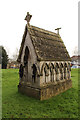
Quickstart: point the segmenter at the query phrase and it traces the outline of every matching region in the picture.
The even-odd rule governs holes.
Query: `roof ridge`
[[[48,30],[46,30],[42,28],[37,27],[32,25],[29,25],[31,26],[27,28],[32,29],[34,29],[32,30],[38,31],[45,34],[51,35],[56,37],[60,37],[61,36],[56,33]]]

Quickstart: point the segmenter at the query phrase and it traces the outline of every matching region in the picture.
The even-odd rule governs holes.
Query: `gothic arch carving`
[[[50,81],[53,82],[54,82],[54,65],[55,64],[51,63],[50,68]]]
[[[34,63],[32,66],[33,71],[32,72],[32,79],[34,83],[36,82],[37,70],[36,65]]]
[[[70,74],[71,68],[70,63],[68,63],[67,72],[67,79],[70,79]]]
[[[35,65],[37,69],[37,75],[40,76],[40,68],[36,63]]]
[[[67,68],[67,63],[64,63],[64,71],[65,73],[65,69]]]
[[[41,67],[41,75],[43,75],[43,70],[45,71],[47,69],[49,70],[50,67],[49,64],[45,63],[43,63]],[[44,69],[45,69],[45,70],[44,70]]]
[[[52,62],[50,65],[50,70],[51,76],[53,74],[54,64]]]
[[[50,75],[49,74],[49,65],[46,63],[45,62],[44,71],[46,76]]]
[[[63,80],[63,67],[64,67],[63,63],[60,63],[60,80]]]
[[[67,68],[67,63],[64,63],[64,79],[66,79],[67,71],[66,72]]]
[[[43,68],[44,70],[45,63],[43,63],[41,67],[41,77],[43,74]]]
[[[56,62],[55,69],[56,74],[58,74],[59,64],[57,63]]]
[[[63,63],[60,63],[60,73],[62,74],[63,71],[62,70],[63,66],[64,67]]]

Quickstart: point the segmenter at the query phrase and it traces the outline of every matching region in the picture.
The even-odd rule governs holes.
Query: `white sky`
[[[30,23],[31,25],[35,26],[51,31],[56,32],[58,31],[55,31],[55,28],[59,27],[63,28],[60,31],[60,35],[62,39],[65,44],[68,51],[71,57],[72,55],[72,53],[75,47],[78,46],[78,0],[4,0],[0,1],[0,45],[3,45],[7,51],[10,58],[13,55],[17,47],[19,49],[21,44],[22,38],[24,31],[25,26],[27,22],[24,19],[28,11],[32,16]]]

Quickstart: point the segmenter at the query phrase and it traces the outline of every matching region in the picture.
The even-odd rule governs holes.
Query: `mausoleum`
[[[70,62],[71,60],[67,50],[63,42],[59,33],[59,29],[61,28],[54,29],[57,30],[57,33],[52,32],[30,25],[30,20],[32,16],[28,12],[26,17],[25,20],[27,20],[27,24],[25,28],[19,53],[18,59],[19,65],[20,63],[19,73],[20,79],[18,87],[18,91],[29,96],[34,97],[41,100],[47,99],[58,94],[67,90],[72,87],[71,75],[71,71]]]

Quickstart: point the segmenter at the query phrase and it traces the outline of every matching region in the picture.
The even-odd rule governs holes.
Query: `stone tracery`
[[[57,81],[55,82],[66,79],[70,79],[70,71],[71,67],[70,69],[70,63],[63,62],[65,63],[56,62],[46,63],[46,62],[42,64],[41,70],[41,74],[43,77],[43,75],[45,72],[45,82],[48,76],[49,77],[50,75],[50,81],[48,82],[52,82]],[[44,73],[43,74],[43,69],[44,71]]]

